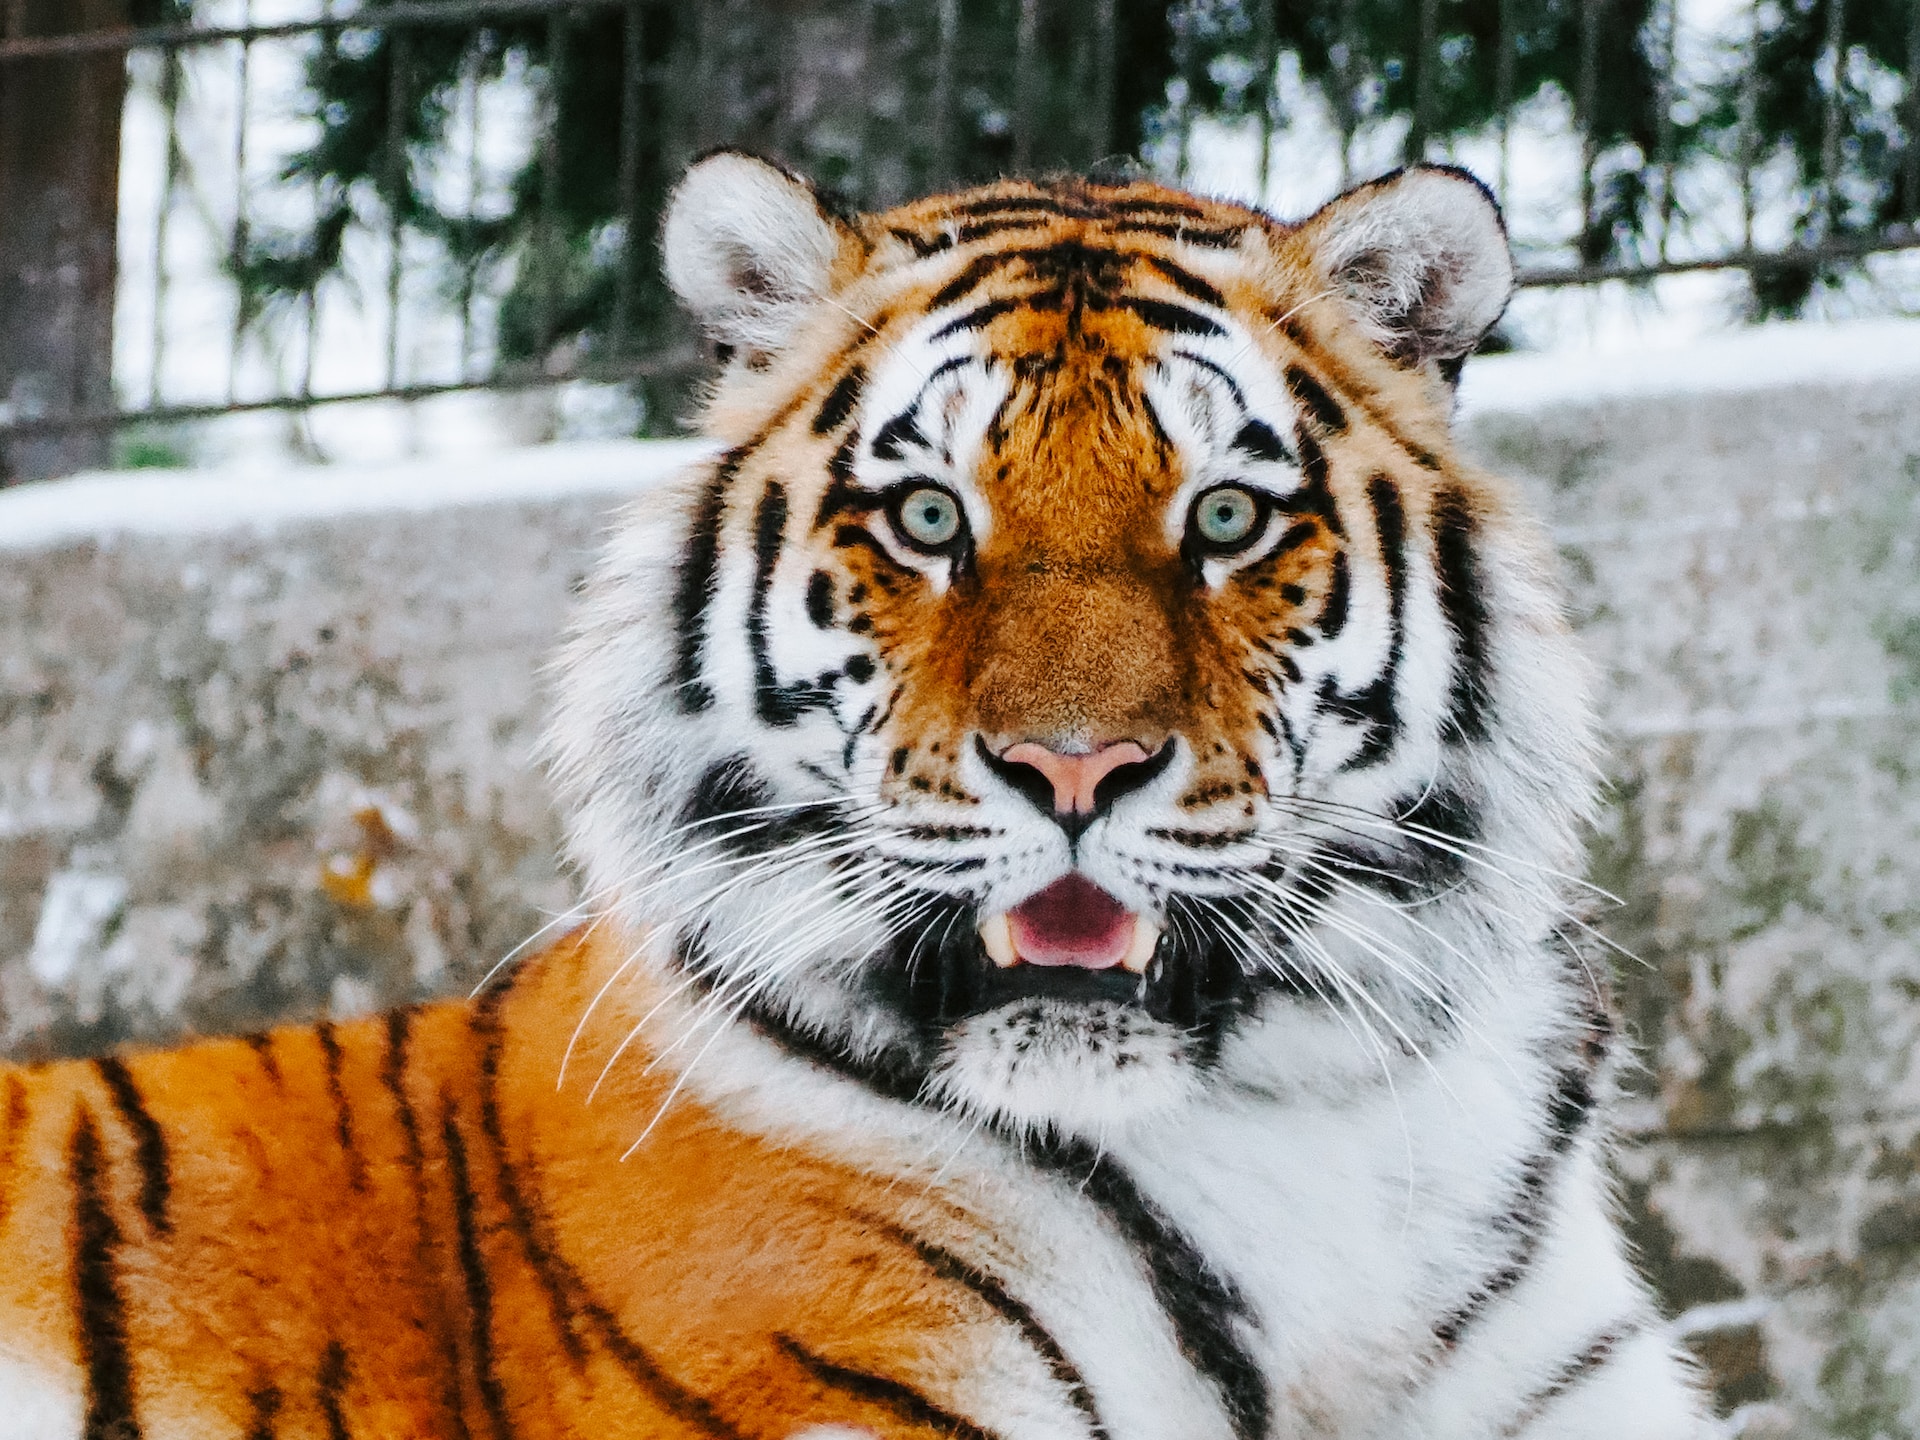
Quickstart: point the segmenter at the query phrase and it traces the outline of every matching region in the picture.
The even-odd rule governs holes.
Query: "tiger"
[[[698,423],[714,448],[622,512],[554,665],[547,751],[582,903],[471,998],[161,1050],[0,1071],[0,1440],[159,1437],[1123,1440],[1673,1440],[1715,1433],[1702,1386],[1632,1264],[1615,1211],[1608,1116],[1628,1056],[1583,936],[1579,841],[1598,775],[1588,690],[1542,531],[1511,488],[1464,459],[1451,433],[1459,371],[1507,307],[1516,273],[1497,205],[1466,171],[1419,164],[1350,190],[1298,223],[1140,179],[1010,179],[856,215],[767,160],[722,150],[684,173],[662,225],[665,277],[721,357]]]

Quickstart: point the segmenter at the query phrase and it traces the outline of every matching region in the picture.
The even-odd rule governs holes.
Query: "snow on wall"
[[[1640,1254],[1745,1433],[1844,1438],[1920,1433],[1920,983],[1920,326],[1776,329],[1677,350],[1577,362],[1501,356],[1468,367],[1461,422],[1471,450],[1524,481],[1555,527],[1577,620],[1602,665],[1614,787],[1591,870],[1624,904],[1600,922],[1635,957],[1614,967],[1623,1011],[1650,1064],[1634,1090],[1623,1188]],[[543,708],[539,670],[618,499],[687,460],[699,447],[626,443],[513,452],[480,463],[281,473],[91,477],[0,494],[0,1053],[49,1056],[458,992],[570,900],[546,789],[528,759]]]

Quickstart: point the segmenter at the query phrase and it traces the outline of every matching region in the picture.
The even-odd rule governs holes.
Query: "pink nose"
[[[1091,814],[1095,808],[1095,791],[1100,782],[1116,769],[1143,762],[1150,758],[1148,752],[1134,741],[1108,743],[1088,754],[1075,755],[1063,754],[1034,742],[1021,742],[1004,751],[999,758],[1007,763],[1029,766],[1046,778],[1053,788],[1055,812],[1061,814]]]

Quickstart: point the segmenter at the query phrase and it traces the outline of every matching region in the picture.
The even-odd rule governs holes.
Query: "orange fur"
[[[941,1416],[919,1410],[904,1386],[934,1396],[975,1361],[987,1308],[941,1279],[894,1228],[908,1208],[925,1234],[926,1200],[811,1155],[740,1133],[682,1093],[632,1159],[621,1158],[666,1098],[670,1081],[623,1062],[589,1107],[586,1091],[648,999],[643,989],[603,1000],[576,1047],[564,1087],[553,1083],[576,1020],[619,957],[603,932],[566,939],[476,1003],[443,1004],[349,1025],[278,1030],[253,1043],[225,1039],[124,1060],[130,1107],[91,1061],[0,1072],[0,1158],[0,1332],[5,1348],[77,1387],[89,1348],[79,1329],[84,1153],[94,1142],[132,1403],[149,1433],[270,1434],[784,1436],[814,1424],[858,1425],[885,1437],[958,1434]]]

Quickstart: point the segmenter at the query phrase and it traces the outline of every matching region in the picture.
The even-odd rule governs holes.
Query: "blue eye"
[[[1217,551],[1233,550],[1244,547],[1259,532],[1266,508],[1261,498],[1243,487],[1227,485],[1215,487],[1203,493],[1194,502],[1189,521],[1190,530],[1204,548]]]
[[[964,516],[958,499],[950,492],[938,486],[922,484],[905,487],[891,508],[894,525],[902,540],[913,548],[933,552],[942,552],[951,548],[964,532]]]

